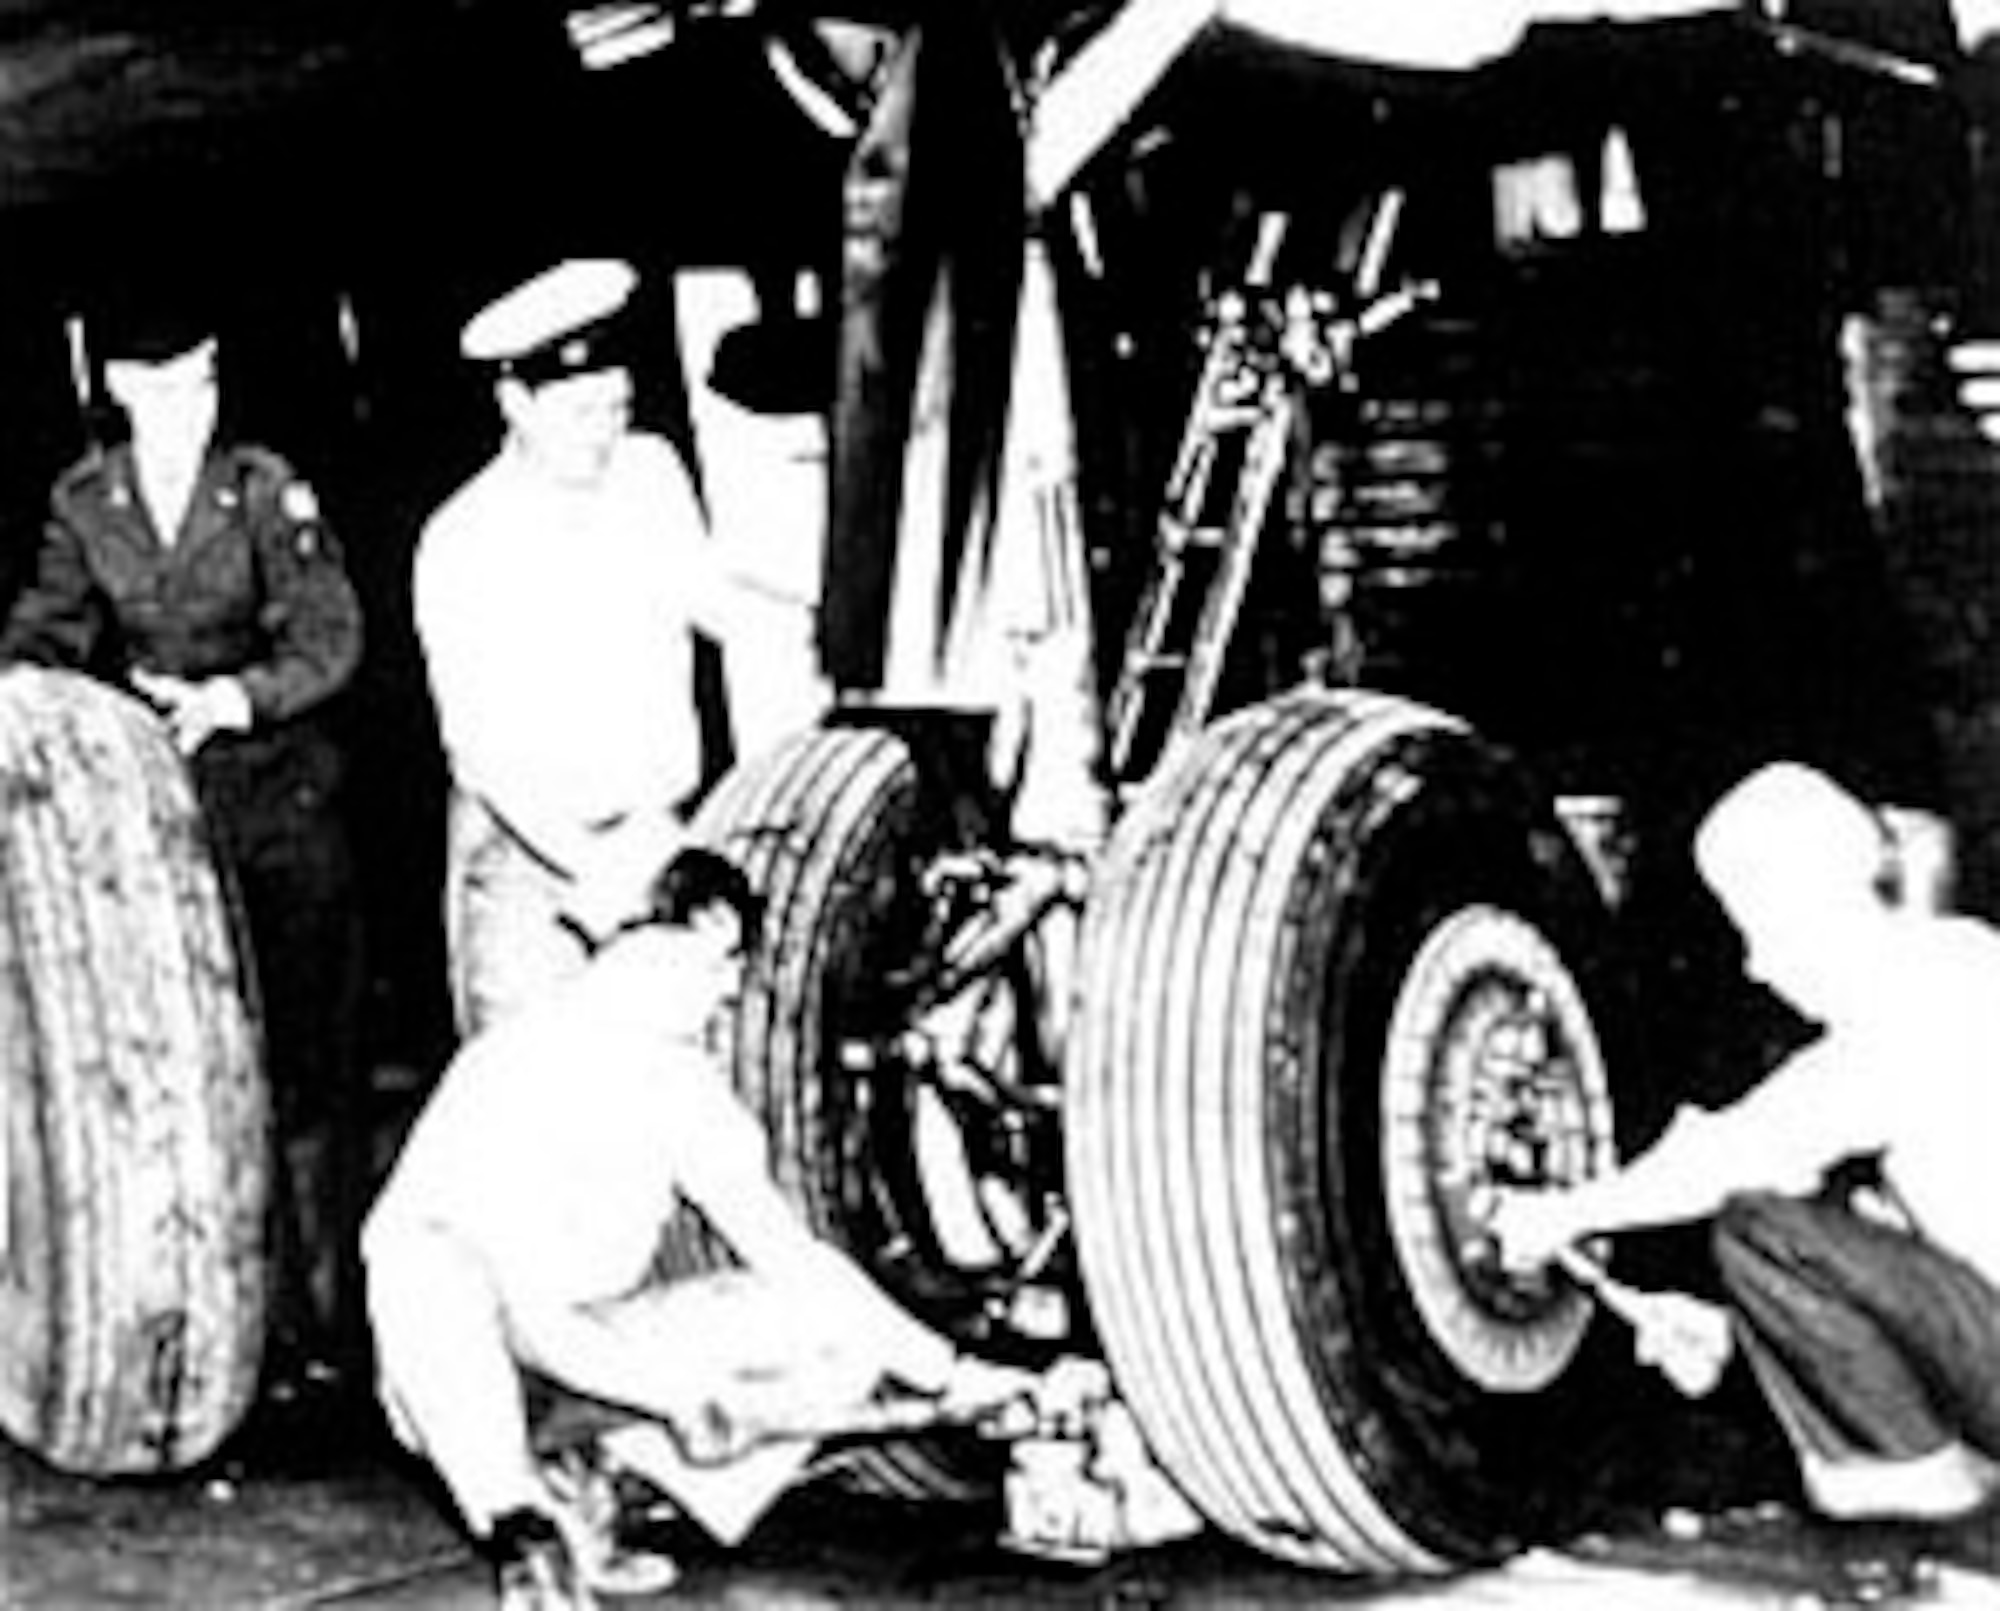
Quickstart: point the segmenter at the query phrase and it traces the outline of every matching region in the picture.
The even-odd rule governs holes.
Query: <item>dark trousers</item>
[[[359,1021],[364,982],[360,917],[350,846],[335,804],[340,758],[313,729],[293,727],[234,741],[213,741],[196,757],[195,780],[217,859],[236,895],[239,942],[251,963],[272,1105],[278,1339],[281,1345],[312,1353],[341,1352],[364,1333],[357,1234],[366,1190],[367,1136]]]
[[[1868,1219],[1837,1198],[1798,1199],[1755,1192],[1730,1199],[1715,1221],[1714,1248],[1748,1358],[1784,1429],[1801,1450],[1829,1461],[1904,1459],[1929,1454],[1956,1440],[2000,1456],[2000,1292],[1975,1269],[1914,1232]]]

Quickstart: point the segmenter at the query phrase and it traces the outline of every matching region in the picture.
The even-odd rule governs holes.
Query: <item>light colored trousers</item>
[[[581,970],[589,955],[582,933],[563,920],[562,905],[567,879],[522,844],[478,798],[455,789],[449,805],[444,912],[451,1000],[461,1041]]]
[[[446,1223],[404,1213],[371,1219],[364,1236],[369,1308],[383,1408],[398,1439],[433,1465],[469,1528],[478,1534],[509,1508],[549,1503],[535,1448],[527,1386],[530,1371],[561,1385],[560,1377],[509,1315],[503,1281],[479,1249]],[[829,1320],[839,1310],[748,1270],[730,1269],[642,1286],[629,1295],[587,1306],[594,1317],[624,1333],[644,1360],[644,1380],[633,1380],[625,1421],[652,1416],[674,1428],[677,1442],[693,1450],[718,1415],[734,1423],[807,1426],[825,1424],[864,1400],[884,1369],[880,1349]],[[810,1449],[801,1447],[781,1475],[798,1470]]]

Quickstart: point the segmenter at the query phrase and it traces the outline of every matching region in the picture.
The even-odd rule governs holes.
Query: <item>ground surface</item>
[[[1608,1509],[1600,1527],[1508,1563],[1452,1580],[1402,1585],[1350,1582],[1290,1569],[1208,1537],[1082,1569],[1021,1559],[994,1546],[994,1518],[959,1509],[914,1510],[847,1494],[810,1494],[781,1507],[735,1556],[694,1552],[673,1593],[624,1604],[636,1609],[972,1606],[1257,1608],[1341,1604],[1417,1607],[1605,1608],[1691,1606],[1929,1605],[2000,1608],[1993,1536],[1961,1538],[1941,1553],[1936,1539],[1812,1526],[1783,1504],[1710,1493],[1706,1504]],[[485,1575],[416,1469],[390,1447],[366,1407],[347,1404],[304,1415],[264,1411],[210,1469],[154,1484],[101,1484],[55,1474],[22,1452],[0,1445],[0,1606],[25,1610],[148,1607],[451,1611],[489,1604]],[[1696,1498],[1715,1481],[1688,1482],[1689,1449],[1718,1446],[1714,1430],[1698,1428],[1679,1451],[1662,1451],[1662,1490]]]

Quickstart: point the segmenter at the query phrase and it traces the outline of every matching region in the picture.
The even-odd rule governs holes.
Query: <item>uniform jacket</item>
[[[246,444],[210,448],[175,543],[163,543],[141,496],[130,448],[120,445],[93,451],[57,481],[36,574],[15,602],[0,641],[0,659],[20,658],[86,670],[122,684],[136,667],[192,680],[226,674],[241,679],[258,725],[288,720],[321,704],[351,681],[361,655],[361,611],[336,543],[309,488],[276,453]]]

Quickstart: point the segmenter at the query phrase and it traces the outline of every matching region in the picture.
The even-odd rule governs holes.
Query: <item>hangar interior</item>
[[[999,39],[1042,92],[1134,16],[1195,18],[1027,210],[983,187],[1023,172],[990,63],[946,53],[921,99],[909,193],[970,297],[1008,295],[1020,211],[1050,258],[1065,336],[1098,697],[1125,678],[1197,379],[1228,342],[1296,397],[1216,705],[1252,715],[1207,752],[1250,774],[1296,735],[1327,820],[1241,852],[1229,812],[1276,817],[1278,785],[1170,780],[1200,811],[1155,804],[1161,853],[1127,835],[1089,938],[1118,959],[1087,981],[1105,1018],[1143,1013],[1129,1070],[1041,1004],[1028,930],[1073,897],[1074,868],[1039,844],[966,845],[989,802],[930,816],[912,802],[951,773],[924,718],[834,721],[793,759],[717,790],[717,817],[786,896],[787,976],[756,981],[772,1011],[736,1070],[765,1058],[800,1190],[897,1296],[1001,1353],[1108,1342],[1159,1425],[1197,1398],[1182,1455],[1210,1516],[1277,1552],[1425,1566],[1506,1546],[1557,1435],[1598,1413],[1605,1345],[1578,1346],[1580,1295],[1554,1281],[1513,1287],[1474,1257],[1465,1176],[1424,1177],[1454,1143],[1493,1172],[1572,1169],[1613,1127],[1571,977],[1518,935],[1535,921],[1590,960],[1575,975],[1614,1004],[1620,1136],[1647,1131],[1676,1099],[1733,1095],[1750,1063],[1722,1044],[1735,962],[1680,853],[1688,826],[1729,779],[1773,752],[1828,763],[1874,796],[1950,822],[1964,908],[2000,917],[2000,461],[1952,386],[1951,343],[2000,331],[1992,159],[2000,57],[1959,53],[1946,6],[1870,0],[1724,5],[1645,23],[1561,22],[1471,67],[1391,67],[1293,48],[1237,18],[1258,8],[1041,0],[990,9],[705,0],[575,6],[519,0],[319,0],[287,7],[11,6],[0,59],[0,597],[22,580],[51,479],[90,437],[88,305],[137,275],[197,275],[227,293],[226,387],[246,431],[283,447],[321,491],[368,610],[366,669],[341,708],[375,971],[368,1028],[374,1062],[433,1070],[450,1048],[438,903],[445,782],[408,610],[410,554],[423,519],[492,447],[491,402],[455,350],[467,314],[554,257],[617,254],[642,268],[637,415],[701,459],[682,373],[675,271],[742,266],[768,291],[846,267],[857,143],[903,37]],[[1264,1410],[1331,1446],[1327,1534],[1237,1500],[1235,1425]],[[1551,798],[1618,801],[1637,847],[1602,931],[1575,857],[1500,775],[1502,755]],[[987,1241],[965,1255],[938,1211],[919,1093],[948,1093]],[[1209,928],[1255,958],[1267,1010],[1201,1014],[1189,989]],[[1248,1297],[1174,1192],[1183,1144],[1202,1199],[1286,1276]],[[980,967],[994,975],[1001,1052],[932,1032]],[[1586,1380],[1548,1413],[1515,1395],[1542,1345]],[[1396,977],[1442,910],[1446,1008]],[[1499,1019],[1532,1021],[1542,1087],[1487,1058]],[[1275,1161],[1273,1186],[1210,1143],[1211,1103]],[[736,758],[714,655],[701,670],[714,773]],[[1270,1338],[1308,1363],[1202,1397]],[[1374,689],[1466,718],[1423,724],[1414,760]],[[955,383],[989,388],[996,348],[972,318]],[[1731,1032],[1766,1049],[1787,1031],[1746,1011]],[[1294,1476],[1278,1431],[1243,1461]],[[1069,1139],[1071,1082],[1100,1149]],[[829,542],[870,540],[841,522],[838,450]],[[1302,678],[1333,703],[1274,706]],[[1528,920],[1482,915],[1517,894]]]

